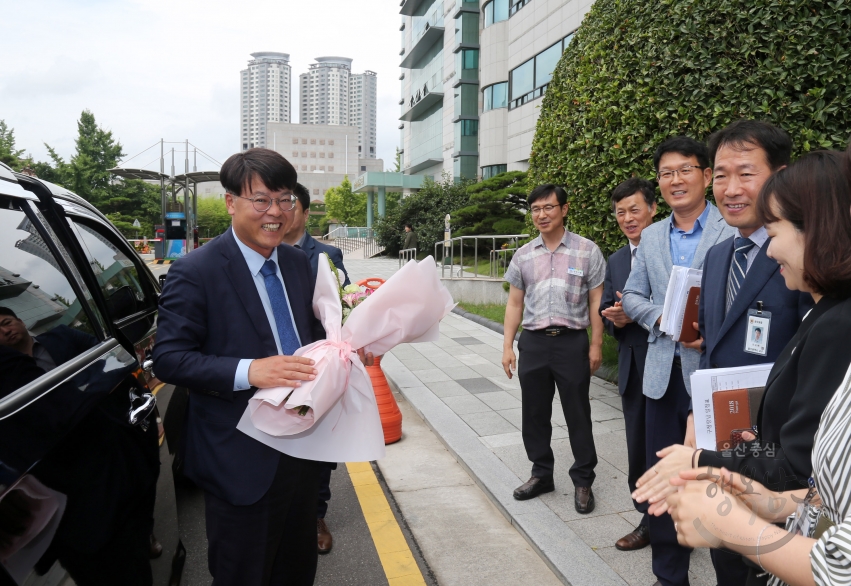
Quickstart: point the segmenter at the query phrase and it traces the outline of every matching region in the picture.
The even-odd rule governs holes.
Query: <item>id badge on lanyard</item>
[[[762,356],[766,356],[769,338],[771,317],[771,312],[763,311],[763,301],[757,301],[757,309],[752,309],[748,310],[744,346],[745,352]]]

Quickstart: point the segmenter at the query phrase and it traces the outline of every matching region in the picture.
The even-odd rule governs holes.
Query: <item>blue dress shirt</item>
[[[277,269],[277,276],[281,281],[285,295],[287,295],[287,306],[294,325],[295,323],[285,284],[282,278],[280,268],[277,261],[277,249],[273,249],[272,253],[268,259],[245,245],[234,232],[235,240],[245,260],[260,298],[272,331],[279,356],[283,354],[272,308],[266,288],[263,276],[260,271],[267,259],[275,262]],[[238,364],[235,375],[234,386],[234,391],[245,390],[251,387],[248,377],[249,366],[254,359],[242,359]],[[299,336],[299,345],[302,342]],[[298,338],[298,330],[295,334]]]
[[[702,214],[698,217],[690,231],[684,231],[676,227],[674,223],[674,216],[672,213],[669,219],[670,225],[670,235],[671,255],[672,261],[674,266],[690,267],[693,261],[696,250],[700,242],[703,230],[708,217],[710,208],[708,202]]]

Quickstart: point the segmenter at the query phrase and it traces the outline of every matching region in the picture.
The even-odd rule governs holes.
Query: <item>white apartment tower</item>
[[[290,105],[291,79],[291,68],[289,64],[289,54],[274,52],[259,52],[250,54],[253,59],[248,62],[248,68],[240,72],[241,82],[241,149],[245,150],[255,147],[273,147],[267,142],[266,127],[268,122],[280,122],[289,123],[291,119]]]
[[[359,130],[358,158],[376,158],[376,126],[377,76],[375,72],[367,71],[361,74],[352,74],[351,67],[352,59],[338,56],[317,57],[314,63],[309,66],[309,71],[299,76],[300,115],[299,120],[301,124],[320,124],[357,126]]]

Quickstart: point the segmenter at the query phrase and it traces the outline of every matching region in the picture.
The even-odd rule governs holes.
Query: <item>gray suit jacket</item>
[[[646,228],[642,233],[632,270],[624,288],[622,302],[625,313],[649,332],[648,340],[649,344],[644,371],[643,390],[645,396],[655,399],[663,397],[668,385],[675,352],[676,343],[669,337],[663,334],[656,323],[663,311],[665,296],[673,265],[670,249],[670,223],[666,218]],[[702,269],[707,251],[715,244],[734,235],[735,229],[727,225],[717,208],[709,203],[710,210],[691,268]],[[697,350],[681,348],[682,373],[687,391],[691,394],[690,374],[698,368],[700,355]]]

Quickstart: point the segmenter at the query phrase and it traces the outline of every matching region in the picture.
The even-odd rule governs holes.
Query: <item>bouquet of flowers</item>
[[[327,338],[296,350],[295,354],[312,358],[318,373],[316,378],[297,387],[281,387],[259,390],[253,395],[238,427],[241,431],[278,450],[296,457],[322,461],[363,461],[379,459],[384,455],[383,433],[370,379],[356,352],[360,348],[375,355],[382,355],[400,343],[437,340],[439,323],[454,305],[451,295],[440,282],[434,260],[430,257],[419,263],[411,261],[384,283],[381,288],[369,293],[360,289],[341,290],[339,281],[326,255],[320,255],[313,304],[314,312],[325,328]]]

